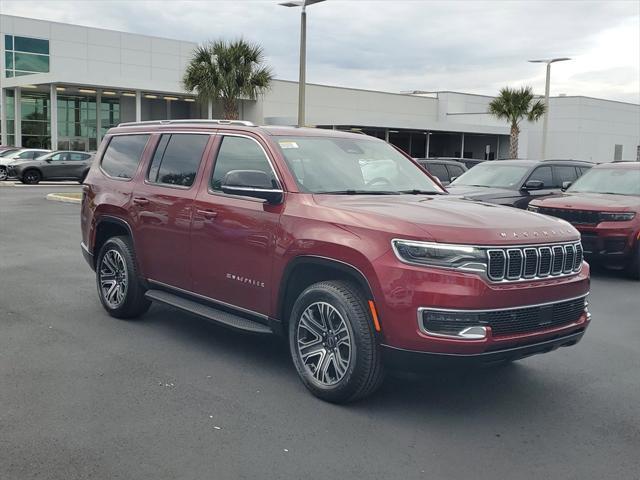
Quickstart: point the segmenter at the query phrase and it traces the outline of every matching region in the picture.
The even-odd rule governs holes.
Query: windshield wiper
[[[420,194],[435,195],[445,195],[449,194],[445,192],[434,191],[415,189],[412,189],[408,190],[402,190],[397,193],[404,194],[411,194],[416,195]]]
[[[400,192],[390,191],[378,191],[364,190],[349,189],[345,190],[327,191],[313,192],[319,194],[324,194],[345,195],[396,195]]]

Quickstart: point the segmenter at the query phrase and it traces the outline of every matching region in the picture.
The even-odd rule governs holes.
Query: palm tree
[[[225,119],[238,119],[238,100],[242,97],[254,99],[268,89],[273,78],[271,69],[264,65],[264,56],[262,47],[256,44],[252,44],[240,39],[234,41],[218,40],[197,47],[183,77],[183,86],[189,92],[196,92],[200,100],[204,102],[216,100],[221,100],[223,105]]]
[[[519,89],[513,89],[506,87],[500,90],[499,94],[489,105],[489,113],[500,119],[510,122],[511,129],[510,136],[510,158],[515,159],[518,155],[518,141],[520,130],[519,125],[522,119],[526,118],[528,121],[535,122],[545,113],[545,104],[540,100],[534,101],[534,95],[531,87],[523,87]]]

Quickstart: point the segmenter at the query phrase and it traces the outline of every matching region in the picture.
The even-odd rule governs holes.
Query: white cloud
[[[572,61],[555,64],[552,69],[552,94],[586,95],[640,103],[640,1],[511,1],[330,0],[308,8],[308,82],[395,91],[414,89],[431,90],[459,90],[491,95],[504,85],[531,85],[541,94],[544,89],[544,66],[527,63],[526,59],[553,56],[570,56]],[[278,0],[152,1],[91,0],[79,1],[45,0],[0,0],[0,12],[5,13],[195,41],[224,37],[242,37],[262,44],[277,76],[286,79],[297,79],[299,9],[278,7]]]

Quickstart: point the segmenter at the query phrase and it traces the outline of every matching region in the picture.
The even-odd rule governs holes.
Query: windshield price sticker
[[[279,144],[282,149],[298,149],[299,147],[297,143],[292,141],[280,141]]]

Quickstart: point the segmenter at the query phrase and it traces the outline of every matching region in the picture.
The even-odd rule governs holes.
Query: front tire
[[[144,297],[145,290],[139,278],[134,250],[129,237],[121,236],[108,239],[100,250],[96,265],[96,280],[99,297],[104,308],[113,317],[123,319],[132,319],[140,316],[149,309],[151,302]]]
[[[358,288],[351,283],[340,281],[328,281],[314,284],[309,287],[299,296],[294,305],[289,323],[289,341],[292,358],[297,371],[304,385],[316,396],[326,401],[337,403],[352,402],[372,394],[381,384],[384,376],[380,353],[371,319],[365,306],[367,301]]]

